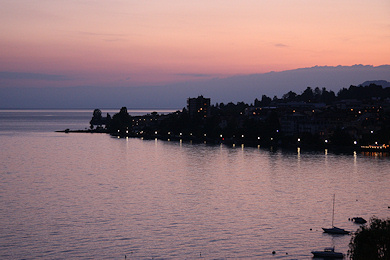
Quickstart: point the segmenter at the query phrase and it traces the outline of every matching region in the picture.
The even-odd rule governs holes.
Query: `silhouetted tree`
[[[111,123],[111,117],[109,113],[107,113],[106,118],[106,129],[109,129],[109,127]]]
[[[269,106],[272,101],[273,100],[269,97],[265,95],[262,95],[261,104],[261,106]]]
[[[132,119],[130,115],[128,114],[127,109],[126,107],[122,107],[120,110],[120,112],[114,115],[111,120],[110,127],[110,132],[113,133],[118,133],[122,135],[126,133],[126,131],[130,131],[131,129],[132,123]]]
[[[349,245],[349,249],[348,254],[351,260],[356,260],[377,259],[386,260],[390,259],[390,219],[383,220],[376,218],[372,218],[369,226],[361,226],[358,230],[352,237]]]
[[[297,94],[295,92],[291,91],[289,91],[289,92],[283,95],[282,98],[286,101],[295,101],[297,97]]]
[[[334,92],[332,91],[327,91],[326,88],[324,88],[322,89],[321,98],[321,102],[325,102],[323,103],[329,104],[335,101],[336,100],[336,96]]]
[[[254,105],[255,107],[259,107],[261,103],[260,102],[257,98],[254,100]]]
[[[316,87],[314,90],[314,98],[313,98],[315,102],[319,102],[321,101],[322,93],[322,91],[318,88],[320,87]]]
[[[314,94],[312,89],[311,87],[307,87],[304,92],[300,95],[300,100],[306,102],[312,102],[314,98]]]
[[[339,91],[337,95],[338,100],[347,99],[368,100],[375,98],[383,99],[388,98],[390,97],[390,88],[384,88],[383,90],[382,86],[379,86],[375,84],[371,84],[368,86],[355,86],[351,85],[348,89],[344,88]]]
[[[93,129],[93,126],[96,125],[101,125],[103,124],[102,119],[102,113],[100,109],[95,109],[93,112],[93,116],[91,120],[90,121],[90,128]]]

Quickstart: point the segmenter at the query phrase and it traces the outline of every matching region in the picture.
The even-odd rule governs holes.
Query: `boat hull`
[[[364,224],[368,222],[364,219],[360,217],[355,217],[351,219],[353,220],[352,221],[357,224]]]
[[[340,228],[332,227],[334,228],[322,228],[325,233],[332,234],[349,234],[350,232]]]
[[[312,253],[314,257],[329,258],[333,258],[340,259],[344,258],[344,257],[343,253],[335,252],[318,251],[313,251],[310,253]]]

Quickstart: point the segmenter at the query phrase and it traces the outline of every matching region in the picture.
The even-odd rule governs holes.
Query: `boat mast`
[[[335,200],[335,194],[333,194],[333,203],[332,218],[332,227],[334,227],[334,214]]]

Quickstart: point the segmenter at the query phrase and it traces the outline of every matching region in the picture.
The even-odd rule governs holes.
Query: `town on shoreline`
[[[243,102],[212,105],[210,98],[199,96],[195,98],[188,98],[186,107],[173,113],[167,114],[159,114],[155,112],[141,116],[129,116],[126,107],[122,107],[119,112],[112,117],[108,114],[104,118],[100,109],[95,109],[90,124],[90,130],[71,131],[68,129],[64,132],[76,132],[107,133],[119,137],[138,137],[146,139],[179,140],[220,144],[272,147],[309,147],[313,149],[321,149],[329,147],[345,149],[380,151],[390,151],[390,88],[384,88],[373,83],[368,86],[352,86],[342,89],[337,93],[323,89],[307,87],[300,95],[291,91],[282,96],[282,98],[262,96],[261,100],[256,98],[253,104],[247,104]]]

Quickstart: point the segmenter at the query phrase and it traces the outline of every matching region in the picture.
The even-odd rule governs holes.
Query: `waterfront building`
[[[187,101],[187,108],[190,116],[192,117],[196,116],[200,116],[205,118],[209,116],[210,114],[210,98],[205,98],[201,95],[196,98],[188,98]]]

